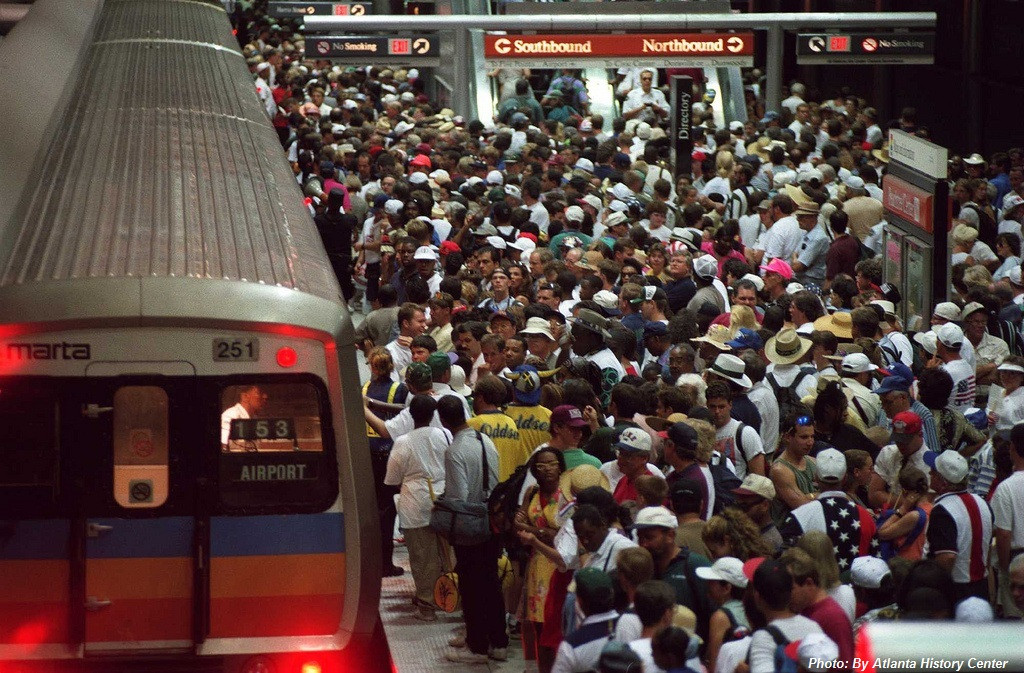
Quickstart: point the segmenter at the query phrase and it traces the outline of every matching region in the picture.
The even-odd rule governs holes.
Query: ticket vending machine
[[[887,223],[883,240],[883,279],[898,288],[902,299],[897,309],[907,332],[925,331],[929,328],[930,310],[938,302],[945,301],[950,290],[950,267],[951,253],[948,242],[951,218],[947,174],[947,149],[900,131],[891,131],[889,148],[891,161],[883,180],[883,200]]]

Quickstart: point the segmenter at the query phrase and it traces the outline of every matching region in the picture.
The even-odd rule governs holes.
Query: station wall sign
[[[908,182],[893,175],[886,175],[883,179],[883,203],[885,210],[920,229],[930,234],[934,233],[934,195],[913,185]]]
[[[934,32],[910,33],[882,32],[836,33],[799,34],[797,41],[797,64],[831,64],[836,65],[881,64],[934,64],[935,36]]]
[[[269,2],[269,16],[276,18],[301,18],[307,16],[361,16],[373,13],[373,4],[369,2]]]
[[[491,67],[529,67],[558,69],[577,63],[600,67],[681,67],[706,65],[749,67],[753,65],[754,38],[752,32],[742,33],[686,33],[652,34],[638,33],[616,34],[553,34],[519,35],[485,34],[485,57]]]
[[[337,36],[311,37],[305,41],[305,56],[311,59],[326,59],[341,63],[375,64],[379,63],[394,64],[408,64],[418,66],[437,66],[440,53],[440,39],[435,35],[401,35],[399,36]]]

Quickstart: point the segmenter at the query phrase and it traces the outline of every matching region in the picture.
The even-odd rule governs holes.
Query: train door
[[[82,532],[77,557],[72,563],[72,590],[80,601],[78,629],[86,654],[102,652],[192,650],[203,614],[202,598],[197,589],[204,557],[202,518],[196,516],[201,490],[201,448],[216,441],[204,435],[194,381],[190,378],[134,378],[90,379],[64,393],[62,441],[73,470],[76,516]]]

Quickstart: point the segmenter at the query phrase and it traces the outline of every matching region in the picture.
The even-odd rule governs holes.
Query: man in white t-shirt
[[[732,392],[726,383],[714,380],[709,383],[705,394],[707,407],[710,413],[712,422],[716,429],[716,450],[734,463],[736,475],[742,479],[750,472],[765,476],[765,453],[759,434],[753,427],[746,425],[731,417],[732,407]]]
[[[902,491],[899,480],[899,473],[904,467],[913,466],[927,475],[931,471],[924,459],[930,447],[926,445],[922,432],[923,423],[919,415],[911,411],[904,411],[894,415],[892,419],[892,431],[889,444],[883,447],[877,455],[868,487],[868,505],[875,509],[894,504]]]
[[[412,361],[411,343],[414,338],[426,332],[427,323],[424,311],[418,305],[407,302],[400,307],[397,318],[399,326],[399,336],[384,347],[391,354],[393,362],[392,379],[396,381],[401,381],[404,370]]]
[[[775,673],[776,639],[768,629],[776,630],[786,642],[800,641],[806,635],[822,633],[820,626],[809,618],[793,613],[789,608],[793,585],[792,576],[783,564],[773,559],[766,559],[758,565],[751,578],[755,603],[768,621],[768,627],[754,632],[752,636],[748,659],[751,673]]]
[[[954,323],[946,323],[935,328],[936,340],[936,356],[942,363],[942,368],[949,374],[953,381],[953,388],[949,401],[949,406],[962,413],[974,405],[976,386],[976,379],[974,367],[961,358],[961,350],[964,337],[962,329]]]
[[[749,257],[752,262],[758,265],[765,264],[771,259],[778,258],[788,262],[799,247],[805,233],[793,214],[796,208],[792,198],[785,194],[778,194],[772,199],[769,211],[771,226],[761,234],[757,241],[749,251]]]
[[[243,387],[239,394],[239,402],[221,413],[221,445],[224,450],[242,450],[241,442],[229,440],[231,421],[237,419],[248,419],[259,413],[268,398],[267,394],[256,385]]]

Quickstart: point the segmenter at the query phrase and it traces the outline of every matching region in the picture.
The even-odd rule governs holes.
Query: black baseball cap
[[[697,431],[687,423],[681,421],[675,423],[666,430],[659,433],[662,438],[666,438],[672,441],[680,451],[696,451],[699,442]]]

